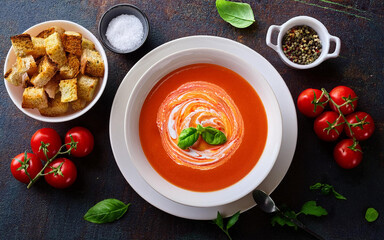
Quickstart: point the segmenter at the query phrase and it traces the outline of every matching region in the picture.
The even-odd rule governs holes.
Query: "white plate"
[[[205,220],[215,219],[218,211],[224,216],[229,216],[240,210],[243,212],[255,206],[251,193],[234,202],[224,205],[204,208],[187,206],[174,202],[163,196],[153,189],[149,185],[140,175],[129,158],[126,146],[124,132],[124,113],[128,102],[128,98],[136,82],[144,73],[144,72],[156,62],[168,55],[182,50],[199,47],[204,47],[217,49],[225,51],[235,55],[250,63],[254,67],[258,69],[271,86],[277,97],[281,110],[283,122],[283,137],[280,152],[275,164],[270,173],[257,189],[261,189],[270,194],[279,184],[287,172],[292,160],[295,151],[297,138],[297,125],[296,112],[293,100],[289,91],[284,81],[279,74],[270,63],[259,54],[246,46],[234,41],[223,38],[211,36],[192,36],[174,40],[164,44],[153,50],[136,63],[127,74],[123,80],[117,92],[112,106],[110,120],[110,139],[113,152],[119,168],[125,178],[131,186],[141,197],[154,206],[170,214],[181,217],[190,219]]]

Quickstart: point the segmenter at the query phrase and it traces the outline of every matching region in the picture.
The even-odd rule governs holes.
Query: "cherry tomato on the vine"
[[[75,181],[77,177],[77,169],[74,163],[68,159],[64,158],[58,158],[51,162],[44,171],[45,176],[44,176],[47,183],[52,186],[56,188],[66,188],[72,185]]]
[[[59,150],[62,144],[62,143],[61,139],[59,135],[54,129],[50,128],[43,128],[38,130],[34,133],[34,134],[31,139],[31,146],[33,153],[37,155],[41,160],[47,161],[46,157],[42,149],[40,149],[41,143],[42,142],[49,146],[47,147],[48,151],[47,154],[48,158],[52,158]]]
[[[340,108],[341,112],[345,115],[354,112],[357,106],[358,100],[357,101],[357,96],[354,91],[350,88],[345,86],[338,86],[331,90],[329,94],[331,98],[337,105],[343,105],[346,101],[350,102]],[[335,105],[331,102],[330,101],[330,106],[332,110],[338,113],[339,113]]]
[[[352,123],[351,129],[355,138],[360,141],[368,139],[373,133],[375,129],[375,126],[372,117],[368,114],[364,112],[356,112],[347,116],[346,119],[351,125]],[[352,138],[351,132],[350,131],[347,125],[345,125],[344,130],[346,132],[347,136]]]
[[[31,179],[32,179],[40,172],[43,167],[41,160],[35,155],[31,153],[26,153],[27,161],[25,158],[25,153],[21,153],[13,158],[10,165],[12,176],[13,174],[14,178],[21,182],[26,184],[30,182],[30,180],[28,176],[25,171],[25,168],[28,173]],[[18,162],[21,161],[22,163]]]
[[[359,165],[362,159],[362,149],[360,145],[356,142],[353,141],[353,139],[344,139],[338,143],[334,149],[333,155],[335,159],[339,166],[346,169],[350,169],[355,167]]]
[[[301,113],[308,117],[315,117],[319,115],[323,112],[325,107],[327,104],[327,99],[324,94],[322,97],[322,91],[318,89],[314,89],[310,88],[305,90],[300,94],[298,98],[297,103],[298,108]]]
[[[330,111],[326,111],[316,118],[314,122],[314,130],[317,136],[321,139],[325,141],[335,141],[339,137],[343,130],[344,124],[344,122],[342,118],[336,112]]]
[[[86,156],[92,152],[94,145],[94,138],[91,132],[87,129],[83,127],[74,127],[67,132],[65,138],[65,143],[70,143],[71,141],[70,134],[76,143],[77,141],[77,145],[76,149],[72,149],[70,154],[76,157],[82,157]],[[67,149],[71,146],[67,145],[66,145]]]

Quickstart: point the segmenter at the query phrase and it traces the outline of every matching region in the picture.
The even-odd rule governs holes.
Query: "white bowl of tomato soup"
[[[151,187],[167,198],[182,204],[197,207],[209,207],[223,205],[237,200],[248,194],[262,182],[271,170],[279,153],[282,137],[282,121],[279,105],[272,89],[260,72],[241,59],[227,52],[208,48],[194,48],[172,54],[155,63],[138,81],[129,97],[125,115],[125,138],[129,157],[141,175]],[[215,132],[220,131],[226,136],[226,141],[217,145],[203,137],[203,133],[199,134],[197,141],[183,150],[178,144],[183,130],[191,128],[199,129],[198,124],[205,129],[214,128]]]

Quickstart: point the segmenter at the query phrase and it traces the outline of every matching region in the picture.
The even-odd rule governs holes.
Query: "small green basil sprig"
[[[224,133],[219,130],[209,126],[207,127],[203,127],[199,124],[196,128],[192,127],[187,128],[182,130],[182,131],[179,136],[178,143],[177,145],[182,149],[185,149],[193,145],[198,139],[200,135],[201,135],[204,140],[205,141],[209,144],[214,145],[219,145],[224,143],[228,140],[227,139]]]
[[[231,236],[230,236],[228,231],[238,220],[240,215],[240,211],[238,211],[238,212],[231,216],[228,221],[226,225],[225,226],[224,221],[222,216],[219,211],[218,213],[217,211],[217,218],[214,220],[213,221],[227,236],[229,240],[232,240]]]
[[[342,200],[346,200],[346,197],[345,197],[339,193],[335,191],[335,189],[332,185],[321,183],[317,183],[311,186],[310,185],[310,190],[320,190],[322,194],[327,195],[331,193],[332,192],[335,198]]]

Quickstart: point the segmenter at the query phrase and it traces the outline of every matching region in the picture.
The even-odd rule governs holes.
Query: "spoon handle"
[[[302,223],[296,219],[292,218],[288,216],[283,213],[282,213],[283,215],[296,225],[300,228],[319,240],[326,240],[323,237],[314,232],[308,228]]]

